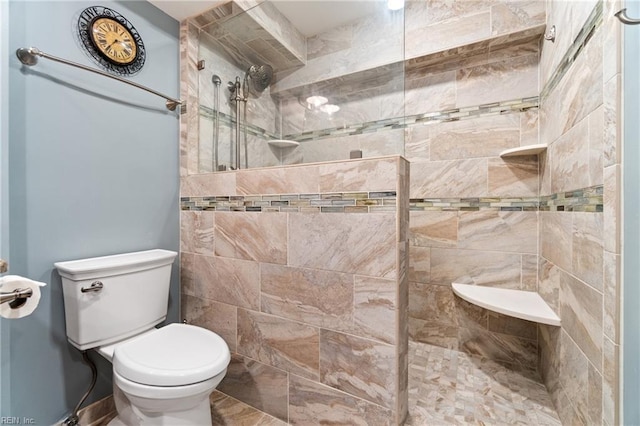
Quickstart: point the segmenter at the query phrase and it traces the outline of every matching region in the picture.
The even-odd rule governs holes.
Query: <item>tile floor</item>
[[[406,425],[416,426],[421,425],[535,425],[556,426],[561,424],[544,385],[496,363],[459,352],[421,343],[410,342],[409,417]],[[285,425],[285,423],[218,392],[214,392],[211,398],[214,425],[257,426]]]
[[[421,343],[409,342],[409,416],[406,426],[493,425],[526,425],[557,426],[561,425],[544,385],[523,375],[491,361],[475,357],[459,352]],[[210,399],[213,423],[217,426],[282,426],[286,423],[215,390]],[[93,426],[104,426],[115,414],[111,412],[104,417],[89,424]]]
[[[549,426],[561,424],[545,386],[540,383],[489,360],[471,356],[460,352],[420,343],[410,342],[409,361],[409,418],[406,424],[411,426],[424,425],[541,425]]]

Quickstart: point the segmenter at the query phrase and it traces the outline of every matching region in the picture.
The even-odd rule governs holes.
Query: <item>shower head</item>
[[[270,85],[273,75],[273,70],[271,66],[267,65],[251,65],[245,74],[244,84],[245,86],[245,91],[247,90],[256,96],[258,96]]]
[[[221,79],[218,75],[214,74],[212,76],[212,83],[217,86],[221,84]]]

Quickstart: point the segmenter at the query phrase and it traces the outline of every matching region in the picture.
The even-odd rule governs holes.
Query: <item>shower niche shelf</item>
[[[271,146],[282,149],[298,147],[300,144],[299,142],[292,140],[280,139],[276,139],[274,140],[270,140],[266,143]]]
[[[517,318],[554,326],[561,326],[561,320],[537,292],[497,288],[457,283],[452,283],[453,292],[458,296],[471,303],[492,311]]]
[[[503,151],[499,154],[501,158],[510,157],[522,156],[533,155],[537,155],[541,153],[547,149],[547,144],[534,144],[532,145],[522,146],[520,147],[509,149]]]

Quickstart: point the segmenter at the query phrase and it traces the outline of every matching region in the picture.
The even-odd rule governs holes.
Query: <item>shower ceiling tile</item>
[[[304,65],[306,61],[306,39],[270,2],[263,2],[257,7],[246,2],[231,2],[231,12],[227,4],[220,7],[220,12],[211,11],[193,19],[193,22],[199,23],[203,32],[211,37],[201,37],[201,43],[213,43],[227,53],[239,67],[246,68],[252,63],[269,64],[276,71],[286,70]]]

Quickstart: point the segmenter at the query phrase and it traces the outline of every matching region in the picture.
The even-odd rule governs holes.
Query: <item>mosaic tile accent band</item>
[[[415,211],[470,211],[489,210],[512,211],[555,211],[578,212],[603,212],[603,186],[599,185],[578,190],[538,197],[521,197],[499,198],[495,197],[467,198],[436,198],[410,199],[410,210]]]
[[[603,195],[604,189],[602,185],[592,187],[541,197],[540,204],[540,210],[543,211],[594,212],[603,212]]]
[[[567,72],[590,40],[593,35],[603,22],[603,2],[597,2],[585,24],[576,37],[572,45],[567,50],[564,56],[560,62],[553,75],[549,80],[541,92],[540,99],[545,99],[547,95],[551,92],[564,77]]]
[[[392,118],[361,123],[294,134],[286,135],[282,138],[299,142],[307,142],[343,136],[350,136],[381,131],[405,128],[433,123],[456,121],[486,116],[498,115],[521,112],[538,108],[539,102],[539,97],[526,98],[439,111],[417,114],[409,116]],[[249,134],[267,139],[280,139],[279,135],[271,133],[257,126],[247,125],[246,129]],[[230,115],[220,112],[219,116],[221,124],[230,127],[235,125],[235,119]],[[200,106],[200,116],[213,120],[214,111],[209,107]],[[244,131],[245,125],[241,123],[241,127]]]
[[[365,213],[396,212],[396,191],[388,192],[358,192],[314,194],[293,194],[271,195],[243,196],[181,197],[181,210],[212,211],[265,212],[297,212],[320,213]]]
[[[237,196],[181,197],[181,209],[188,211],[285,212],[334,213],[375,213],[396,211],[396,191],[387,192],[357,192],[314,194],[297,194]],[[410,199],[410,211],[472,211],[489,210],[512,211],[555,211],[578,212],[603,212],[603,185],[540,197],[511,197],[507,198],[491,197],[467,198],[432,198]]]

